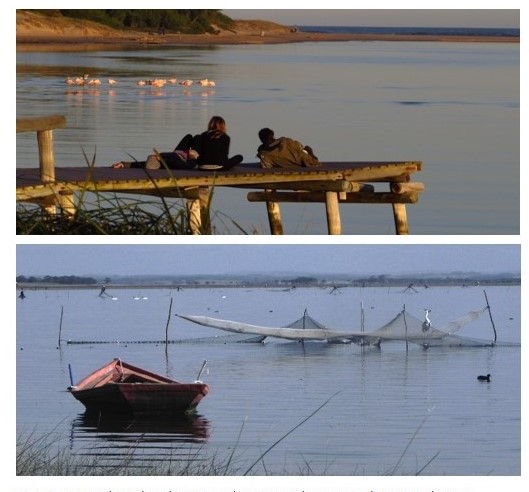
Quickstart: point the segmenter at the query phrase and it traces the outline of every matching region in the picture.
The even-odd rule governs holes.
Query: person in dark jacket
[[[206,170],[217,169],[230,169],[243,161],[243,155],[237,155],[229,157],[230,138],[226,131],[226,122],[221,116],[213,116],[210,120],[206,131],[201,134],[193,136],[189,134],[184,137],[172,152],[161,153],[149,156],[147,161],[126,162],[122,161],[113,164],[113,168],[138,168],[157,169],[166,166],[170,169],[193,169],[197,168]]]
[[[261,167],[266,168],[279,167],[283,168],[302,167],[314,167],[322,165],[309,146],[305,146],[299,142],[288,137],[280,137],[276,139],[272,130],[268,128],[263,128],[257,133],[262,144],[258,147],[257,156],[260,160]]]
[[[230,138],[226,131],[226,122],[221,116],[213,116],[209,122],[207,130],[198,137],[198,146],[197,150],[199,154],[198,161],[199,168],[211,168],[219,166],[224,169],[228,169],[242,162],[244,156],[240,155],[236,155],[229,158]]]
[[[116,169],[127,168],[159,169],[166,167],[170,169],[196,169],[199,155],[196,149],[198,145],[198,135],[194,137],[188,133],[180,142],[172,152],[165,152],[149,155],[146,161],[118,161],[111,166]]]

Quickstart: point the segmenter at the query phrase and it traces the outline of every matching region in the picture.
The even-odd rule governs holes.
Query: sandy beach
[[[252,44],[269,44],[315,42],[367,41],[391,41],[460,42],[519,43],[519,37],[472,36],[389,35],[381,34],[335,34],[292,32],[290,27],[263,21],[236,21],[233,30],[219,30],[218,34],[201,34],[197,35],[168,33],[164,36],[157,33],[121,31],[87,21],[49,17],[25,11],[17,11],[16,42],[18,50],[23,51],[59,48],[63,50],[101,48],[112,46],[179,45],[229,45]]]

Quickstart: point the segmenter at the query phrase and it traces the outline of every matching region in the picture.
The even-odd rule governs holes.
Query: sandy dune
[[[367,34],[328,34],[291,32],[290,26],[284,26],[264,21],[235,21],[234,30],[219,30],[218,34],[189,35],[172,33],[163,35],[153,32],[120,31],[88,21],[46,16],[37,13],[17,10],[16,21],[16,38],[18,50],[35,49],[37,44],[45,44],[62,45],[63,49],[70,49],[75,45],[105,45],[194,44],[269,44],[302,42],[345,41],[351,40],[366,41],[382,40],[387,41],[438,41],[461,42],[519,42],[519,38],[456,36],[381,35]]]

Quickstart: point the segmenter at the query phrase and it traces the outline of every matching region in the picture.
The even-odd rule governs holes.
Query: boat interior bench
[[[123,383],[136,384],[152,383],[155,382],[161,385],[160,381],[155,380],[154,378],[150,378],[136,374],[132,373],[129,374],[125,373],[115,382]]]

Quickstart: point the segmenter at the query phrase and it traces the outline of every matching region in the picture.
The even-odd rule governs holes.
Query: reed
[[[23,235],[59,234],[66,235],[107,235],[142,234],[146,235],[167,234],[189,234],[184,210],[177,210],[172,214],[158,211],[155,203],[131,202],[126,203],[122,200],[116,200],[116,203],[96,208],[79,208],[74,215],[60,213],[56,214],[50,214],[39,208],[23,205],[17,205],[16,218],[16,234]],[[147,207],[151,207],[150,211]]]
[[[90,199],[88,194],[84,195],[74,214],[64,213],[51,214],[39,207],[32,204],[21,203],[17,204],[16,215],[16,234],[21,235],[185,235],[191,235],[190,219],[186,206],[178,201],[170,203],[165,199],[161,201],[107,196],[102,193],[93,193],[94,199]],[[230,234],[234,232],[233,227],[240,233],[247,234],[237,222],[216,211],[211,219],[220,218],[218,227],[211,227],[206,222],[200,230],[198,234]]]
[[[202,448],[191,450],[184,454],[180,448],[170,449],[170,454],[154,462],[150,459],[143,459],[136,454],[137,448],[132,443],[125,456],[119,459],[105,454],[100,447],[84,450],[82,455],[72,454],[66,437],[62,437],[54,432],[39,436],[34,433],[18,435],[16,445],[16,476],[175,476],[246,476],[250,475],[269,476],[286,476],[290,475],[303,476],[317,475],[324,476],[328,474],[330,463],[322,470],[316,468],[304,459],[303,465],[294,470],[292,468],[279,470],[267,467],[264,457],[274,448],[315,415],[337,395],[340,391],[333,395],[310,414],[271,445],[248,468],[244,453],[237,459],[237,451],[244,425],[242,425],[235,444],[228,456],[223,457],[216,454],[208,456],[202,454]],[[435,454],[413,473],[397,473],[402,461],[427,419],[426,417],[411,437],[394,466],[381,475],[422,475],[440,453]],[[361,475],[361,470],[352,462],[350,476]],[[258,473],[254,470],[257,464],[261,464],[263,471]]]
[[[137,198],[107,192],[81,191],[76,194],[76,205],[73,213],[69,210],[61,210],[57,213],[51,213],[38,205],[23,202],[17,203],[16,214],[16,235],[190,235],[194,233],[202,235],[219,233],[230,234],[230,223],[240,233],[246,234],[243,228],[234,220],[219,212],[213,213],[213,218],[219,219],[222,230],[218,231],[211,225],[211,200],[214,190],[210,191],[203,219],[198,231],[191,228],[191,217],[186,205],[186,199],[176,198],[171,201],[164,198],[160,189],[159,199],[144,196]],[[96,166],[96,153],[91,157],[82,149],[83,156],[89,175]],[[153,149],[170,175],[171,171],[159,153]],[[153,186],[157,189],[155,180]]]
[[[33,433],[17,436],[16,451],[16,476],[218,476],[225,475],[232,476],[237,475],[237,470],[227,463],[219,460],[216,456],[205,458],[199,455],[200,450],[191,451],[183,457],[180,451],[173,456],[165,456],[163,461],[154,463],[150,460],[136,456],[136,448],[132,444],[125,456],[118,460],[97,448],[84,450],[84,456],[71,454],[66,438],[50,433],[39,437]]]

